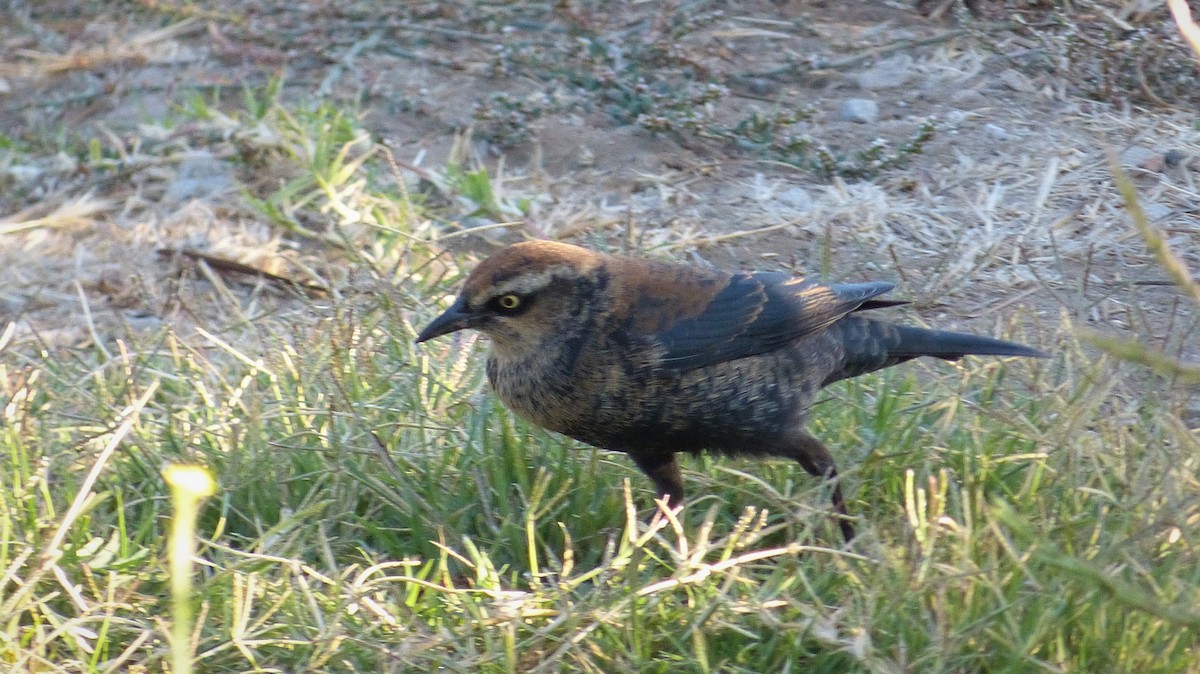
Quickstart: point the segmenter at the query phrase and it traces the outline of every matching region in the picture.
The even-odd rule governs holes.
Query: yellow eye
[[[502,309],[508,311],[514,310],[520,307],[521,303],[521,298],[514,294],[507,294],[497,298],[497,305]]]

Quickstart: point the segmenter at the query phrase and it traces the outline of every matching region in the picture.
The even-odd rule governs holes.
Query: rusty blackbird
[[[478,264],[451,306],[418,334],[418,343],[462,329],[480,330],[491,339],[486,371],[494,392],[512,411],[534,423],[591,445],[628,454],[672,507],[682,504],[684,490],[675,454],[708,450],[733,455],[775,456],[795,459],[806,472],[832,482],[832,502],[846,541],[854,537],[830,450],[803,427],[816,392],[829,384],[926,355],[952,361],[966,355],[1046,357],[1044,353],[1022,345],[990,338],[893,324],[867,317],[862,312],[904,303],[876,298],[895,287],[887,282],[827,284],[781,272],[731,272],[603,254],[555,241],[530,241],[505,247]]]

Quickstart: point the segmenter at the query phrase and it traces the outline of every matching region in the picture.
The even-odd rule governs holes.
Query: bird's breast
[[[818,374],[806,368],[801,353],[785,350],[682,372],[663,367],[652,350],[590,349],[569,372],[551,358],[527,358],[519,361],[489,358],[488,376],[494,390],[503,403],[520,416],[543,427],[599,447],[624,451],[651,449],[678,451],[719,450],[737,453],[752,452],[801,421],[819,383]]]
[[[503,403],[518,415],[538,425],[600,447],[620,449],[621,440],[631,428],[644,425],[656,406],[655,393],[661,389],[663,376],[652,353],[636,348],[620,348],[616,345],[602,341],[588,344],[570,354],[550,348],[539,350],[519,359],[505,358],[493,352],[488,359],[487,372],[492,388]]]

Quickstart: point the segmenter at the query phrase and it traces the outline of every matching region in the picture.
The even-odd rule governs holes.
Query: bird
[[[927,355],[952,362],[966,355],[1048,357],[1042,350],[993,338],[895,324],[867,316],[868,312],[907,303],[878,298],[895,288],[891,282],[826,283],[780,271],[731,271],[603,253],[561,242],[534,240],[507,245],[479,262],[468,275],[453,303],[416,335],[417,344],[464,329],[480,331],[491,340],[485,370],[492,390],[511,411],[532,423],[594,447],[626,453],[652,483],[671,509],[684,504],[684,489],[677,454],[707,451],[727,455],[794,459],[807,473],[830,482],[832,504],[844,541],[850,542],[856,533],[846,506],[832,452],[804,427],[817,392],[830,384]]]

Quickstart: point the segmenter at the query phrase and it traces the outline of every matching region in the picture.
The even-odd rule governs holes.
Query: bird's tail
[[[1048,358],[1045,352],[1017,343],[981,336],[897,325],[850,315],[836,324],[841,329],[844,357],[842,369],[828,377],[825,384],[887,367],[919,357],[926,356],[955,361],[966,355],[1009,356]]]
[[[889,354],[911,357],[931,356],[955,361],[965,355],[1016,356],[1044,358],[1048,355],[1041,351],[1018,343],[981,336],[943,331],[931,330],[908,326],[889,326],[898,338],[894,345],[889,345]]]

